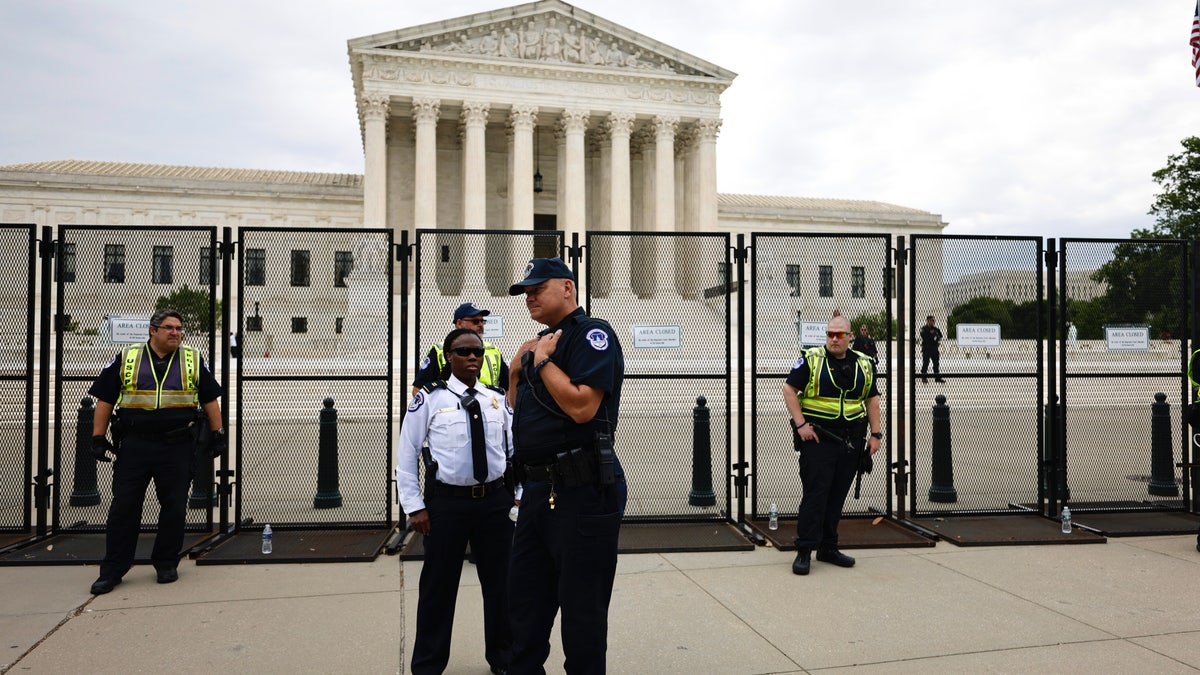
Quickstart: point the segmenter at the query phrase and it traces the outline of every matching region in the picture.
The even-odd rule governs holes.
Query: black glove
[[[228,438],[224,428],[222,428],[211,432],[209,442],[209,449],[211,457],[216,458],[226,453],[228,449]]]
[[[116,449],[105,435],[95,435],[92,439],[91,451],[96,461],[105,462],[111,462],[111,459],[106,454],[110,452],[116,455]]]

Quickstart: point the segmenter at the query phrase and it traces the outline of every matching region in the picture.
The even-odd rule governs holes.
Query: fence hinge
[[[406,262],[411,258],[413,245],[412,244],[394,243],[393,246],[395,250],[394,257],[396,262]]]
[[[43,259],[52,259],[55,257],[57,249],[57,241],[49,239],[39,239],[39,256]]]

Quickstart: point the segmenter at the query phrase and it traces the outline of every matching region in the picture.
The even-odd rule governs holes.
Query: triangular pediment
[[[734,73],[558,0],[544,0],[522,5],[360,38],[349,41],[350,50],[381,49],[551,66],[615,69],[651,74],[708,77],[732,81]]]

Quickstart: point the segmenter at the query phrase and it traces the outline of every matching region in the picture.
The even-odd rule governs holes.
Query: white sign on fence
[[[134,344],[147,341],[149,332],[149,317],[115,316],[107,316],[101,324],[98,336],[101,344]]]
[[[971,324],[961,323],[956,325],[956,341],[959,347],[1000,347],[1001,335],[1000,324]]]
[[[1150,337],[1149,326],[1105,326],[1105,336],[1107,349],[1115,351],[1127,351],[1148,350]]]
[[[484,331],[482,336],[484,340],[498,340],[504,337],[504,316],[492,313],[487,316],[484,326]]]
[[[677,325],[632,325],[632,329],[634,348],[639,349],[664,348],[681,348],[681,328]]]
[[[803,347],[821,346],[825,344],[828,322],[813,322],[799,321],[799,326],[800,342]]]

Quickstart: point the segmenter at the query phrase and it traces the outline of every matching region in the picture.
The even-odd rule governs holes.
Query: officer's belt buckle
[[[486,496],[487,488],[486,484],[479,484],[471,486],[471,499],[477,499],[482,498]]]

